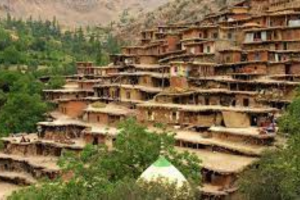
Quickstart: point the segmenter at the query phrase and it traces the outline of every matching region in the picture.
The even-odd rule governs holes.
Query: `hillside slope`
[[[13,16],[19,18],[27,18],[31,16],[36,19],[40,18],[52,20],[55,15],[60,22],[60,23],[68,27],[92,25],[106,24],[113,20],[118,20],[119,16],[126,10],[131,15],[137,15],[151,11],[169,1],[170,0],[0,0],[0,17],[5,17],[9,13]]]
[[[171,1],[159,7],[155,10],[146,14],[142,14],[135,18],[135,20],[131,20],[127,25],[120,28],[118,33],[121,38],[125,38],[130,41],[136,41],[138,36],[137,34],[143,29],[147,29],[152,28],[158,25],[164,25],[170,23],[189,22],[193,22],[202,19],[204,15],[212,13],[217,11],[225,6],[229,5],[233,3],[238,2],[238,0],[174,0],[176,1]]]

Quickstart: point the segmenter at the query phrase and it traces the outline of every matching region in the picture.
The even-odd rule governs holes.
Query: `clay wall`
[[[204,54],[200,55],[195,58],[195,62],[199,62],[210,63],[214,63],[215,61],[215,55],[213,54]]]
[[[87,107],[88,102],[82,101],[68,101],[66,102],[59,102],[58,108],[59,112],[60,112],[72,118],[76,118],[80,117],[83,113],[84,111]]]
[[[136,89],[129,89],[121,88],[120,91],[120,95],[121,99],[132,100],[140,100],[142,99],[142,95],[140,91]]]
[[[200,30],[194,29],[190,29],[192,30],[185,31],[182,37],[184,38],[182,39],[197,38],[202,38],[199,36],[202,36],[202,31]]]
[[[288,71],[289,74],[300,74],[300,63],[295,63],[291,65],[289,70]]]
[[[157,57],[153,56],[140,56],[140,63],[143,64],[157,64],[158,61]]]
[[[87,121],[91,123],[107,124],[109,123],[109,119],[108,114],[103,113],[99,113],[89,112],[85,115],[87,115]]]
[[[228,128],[247,128],[251,126],[251,122],[249,117],[246,113],[242,113],[227,111],[222,111],[225,125]]]
[[[75,139],[81,137],[82,131],[87,127],[71,126],[62,126],[60,127],[43,127],[43,133],[41,137],[42,138],[48,140],[62,140],[68,137],[69,138],[73,138]]]
[[[258,107],[261,105],[257,103],[254,97],[253,97],[246,95],[238,94],[236,95],[235,96],[236,102],[236,106],[249,107]]]
[[[177,35],[168,35],[166,39],[167,41],[167,52],[169,52],[176,51],[177,49],[177,45],[180,40],[180,37]]]
[[[143,122],[147,122],[154,123],[152,122],[159,123],[165,123],[163,124],[170,123],[178,123],[179,121],[179,115],[180,113],[175,110],[171,110],[162,108],[139,108],[139,115],[138,120],[142,121]]]
[[[211,76],[215,75],[215,70],[214,66],[207,65],[209,66],[201,65],[203,66],[199,65],[190,65],[189,70],[189,77],[196,77],[194,78],[200,77],[204,77]]]
[[[140,76],[139,79],[139,85],[144,86],[154,87],[153,81],[151,76]]]
[[[248,61],[268,61],[268,51],[250,51],[252,52],[248,52],[247,57]]]
[[[221,52],[218,59],[218,62],[223,64],[226,63],[236,63],[241,61],[241,52],[233,51],[228,51],[224,52]]]
[[[170,80],[170,87],[175,88],[188,88],[189,86],[187,79],[184,77],[171,77]]]
[[[283,38],[281,39],[286,40],[294,40],[300,38],[300,29],[287,29],[283,31]]]
[[[235,73],[252,73],[265,74],[267,70],[267,67],[265,63],[249,63],[251,64],[244,65],[237,67],[235,71],[237,72]]]
[[[89,144],[97,145],[100,144],[105,144],[107,139],[108,139],[107,136],[99,134],[97,134],[85,133],[83,137],[85,142]]]
[[[93,90],[93,86],[97,83],[91,82],[79,82],[79,88],[82,89],[89,90]]]

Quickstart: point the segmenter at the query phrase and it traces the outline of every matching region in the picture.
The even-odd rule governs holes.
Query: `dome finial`
[[[165,144],[163,140],[164,139],[161,139],[161,143],[160,152],[160,156],[165,156],[165,152],[166,154],[165,149]]]

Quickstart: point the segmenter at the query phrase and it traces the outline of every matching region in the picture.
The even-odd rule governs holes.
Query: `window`
[[[178,71],[178,67],[174,67],[174,72],[177,73]]]
[[[232,39],[232,33],[228,33],[227,36],[228,39]]]
[[[147,115],[149,116],[147,116],[149,121],[153,121],[154,119],[154,113],[152,111],[148,110]]]
[[[250,105],[249,100],[250,99],[243,99],[243,106],[245,107],[249,107],[249,103]]]
[[[204,38],[208,38],[208,34],[207,31],[204,31]]]
[[[230,63],[231,61],[230,56],[226,56],[226,63]]]
[[[207,97],[205,97],[205,105],[209,105],[209,98]]]
[[[179,112],[175,111],[173,111],[171,115],[171,120],[174,121],[178,121],[179,119]]]
[[[218,38],[218,33],[216,32],[214,33],[213,34],[213,38],[216,39]]]
[[[127,99],[131,99],[131,95],[130,91],[127,91],[126,93],[126,97]]]
[[[255,33],[254,34],[254,41],[260,41],[262,39],[261,36],[261,32],[257,32]]]
[[[97,116],[97,122],[100,122],[100,118],[101,117]]]
[[[211,49],[210,46],[207,46],[207,53],[210,53]]]
[[[284,50],[287,50],[288,49],[288,45],[287,42],[284,42],[283,45]]]
[[[255,55],[255,60],[257,61],[261,60],[261,57],[259,52],[256,52]]]

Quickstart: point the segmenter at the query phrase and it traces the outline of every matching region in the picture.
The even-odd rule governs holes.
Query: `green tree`
[[[1,55],[1,59],[3,63],[12,64],[17,64],[21,63],[21,59],[22,55],[15,47],[16,46],[11,46],[7,47]]]
[[[51,76],[49,83],[48,81],[47,88],[50,89],[58,89],[62,87],[64,84],[65,86],[65,79],[61,76],[53,76],[52,78]]]
[[[41,97],[37,94],[31,95],[27,93],[24,94],[20,93],[13,93],[8,96],[7,101],[1,109],[0,116],[0,128],[1,132],[0,134],[5,135],[12,133],[27,132],[34,132],[35,130],[36,123],[43,119],[43,115],[47,110],[47,104],[42,101]]]

